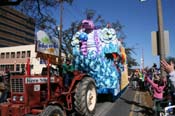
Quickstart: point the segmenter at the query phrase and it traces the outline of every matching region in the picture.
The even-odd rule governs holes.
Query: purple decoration
[[[83,55],[86,56],[87,56],[87,52],[88,54],[87,49],[87,43],[88,37],[86,33],[84,32],[83,32],[79,35],[79,39],[81,43],[80,49]]]
[[[99,40],[97,30],[94,30],[94,38],[96,46],[97,52],[98,55],[100,53],[99,46]]]

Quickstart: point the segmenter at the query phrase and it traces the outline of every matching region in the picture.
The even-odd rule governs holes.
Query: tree
[[[71,43],[73,36],[79,29],[80,23],[77,21],[74,22],[73,21],[70,27],[70,28],[67,29],[63,31],[63,35],[62,39],[63,39],[62,47],[62,51],[65,51],[65,54],[67,58],[69,54],[70,55],[72,56],[72,50]]]
[[[133,66],[137,66],[139,65],[136,60],[137,59],[135,59],[131,56],[134,52],[134,48],[127,48],[123,40],[127,37],[126,36],[123,31],[123,27],[125,27],[118,21],[114,22],[111,23],[112,28],[114,28],[116,30],[117,34],[118,37],[124,46],[125,46],[126,50],[128,66],[128,68],[131,68]],[[64,31],[63,37],[64,47],[63,46],[64,51],[68,51],[66,53],[66,55],[71,54],[72,54],[71,41],[72,38],[76,31],[78,31],[79,27],[81,23],[81,21],[74,21],[76,22],[72,22],[71,27]],[[85,12],[87,18],[89,18],[93,20],[95,25],[101,25],[101,27],[105,27],[106,26],[108,22],[105,21],[101,16],[102,15],[97,15],[95,11],[90,9],[87,9]]]
[[[0,5],[13,5],[14,8],[31,17],[34,19],[35,19],[36,24],[36,28],[37,30],[40,26],[41,25],[45,25],[46,29],[47,27],[48,33],[52,36],[60,37],[59,36],[58,30],[55,29],[56,25],[56,19],[54,15],[50,15],[52,14],[56,11],[54,10],[58,10],[60,4],[64,2],[71,4],[72,4],[73,0],[30,0],[18,0],[14,1],[6,0],[2,0],[5,1],[1,4]],[[67,56],[70,54],[72,54],[71,45],[71,40],[73,36],[78,29],[80,25],[81,21],[73,21],[70,27],[62,32],[62,40],[63,38],[62,45],[62,51],[64,51]],[[111,23],[112,27],[116,30],[118,37],[122,42],[126,49],[127,56],[128,62],[128,67],[130,67],[134,65],[138,65],[138,64],[135,59],[131,57],[131,56],[133,49],[131,48],[127,48],[124,42],[123,41],[126,37],[126,36],[123,31],[123,27],[125,27],[118,21]],[[107,22],[103,19],[101,15],[97,15],[95,11],[91,9],[87,9],[85,12],[87,18],[92,18],[96,26],[100,25],[101,27],[105,27],[108,22]]]
[[[71,5],[73,1],[74,0],[17,0],[15,1],[13,0],[13,2],[9,0],[3,0],[6,1],[1,4],[0,5],[7,5],[11,6],[17,10],[18,10],[23,13],[31,17],[35,20],[36,28],[37,30],[40,26],[41,25],[45,25],[46,29],[47,29],[49,34],[52,36],[54,36],[56,32],[55,27],[57,26],[56,23],[56,15],[51,15],[55,13],[55,11],[59,11],[58,9],[61,3],[62,4],[64,2],[69,3]]]
[[[133,67],[131,66],[139,66],[138,62],[135,60],[137,59],[135,59],[131,56],[133,52],[134,54],[134,48],[126,48],[126,51],[125,49],[127,56],[127,61],[128,67],[129,69]]]
[[[0,5],[1,6],[14,5],[18,5],[24,0],[19,0],[13,1],[15,0],[11,1],[13,0],[1,0]]]

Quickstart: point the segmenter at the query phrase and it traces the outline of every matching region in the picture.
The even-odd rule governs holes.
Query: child
[[[158,113],[156,109],[160,108],[160,102],[163,98],[163,91],[165,87],[165,83],[162,78],[159,78],[161,77],[157,74],[155,74],[154,79],[154,80],[153,82],[150,78],[146,77],[145,78],[146,81],[151,84],[151,85],[153,89],[153,93],[154,105],[154,109],[156,112],[154,113]]]

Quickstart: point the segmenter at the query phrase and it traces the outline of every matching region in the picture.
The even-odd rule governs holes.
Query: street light
[[[162,7],[162,0],[157,0],[157,13],[158,27],[158,38],[157,39],[159,48],[158,46],[158,53],[160,57],[160,63],[161,61],[161,60],[165,59],[165,52],[164,37],[163,22]],[[162,66],[160,65],[161,70],[159,71],[161,71],[161,75],[162,77],[165,76],[165,71],[164,71]],[[140,0],[140,2],[147,1],[145,0]]]

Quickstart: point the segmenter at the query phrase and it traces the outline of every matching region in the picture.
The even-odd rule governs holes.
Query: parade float
[[[117,37],[116,31],[112,28],[110,24],[107,24],[107,26],[103,28],[95,27],[92,21],[90,20],[83,20],[82,22],[81,29],[77,32],[75,34],[72,39],[73,52],[74,60],[73,64],[74,64],[76,70],[83,71],[81,72],[86,73],[92,77],[93,77],[96,83],[97,91],[98,94],[112,94],[113,97],[117,96],[127,85],[128,83],[126,58],[125,49]]]

